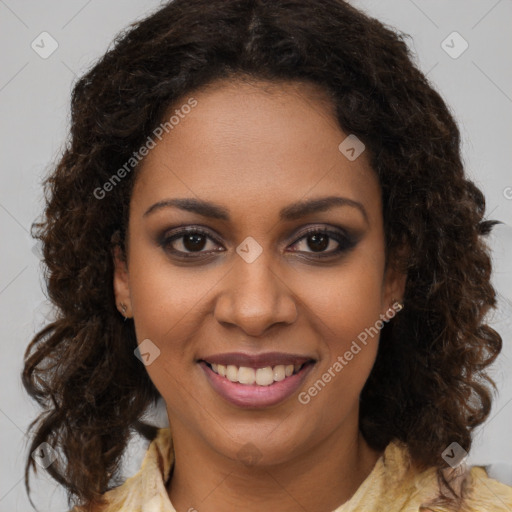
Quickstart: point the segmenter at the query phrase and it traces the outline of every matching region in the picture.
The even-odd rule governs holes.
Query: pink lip
[[[213,389],[222,397],[233,405],[244,408],[259,408],[273,406],[283,401],[288,398],[299,388],[306,377],[314,366],[313,361],[307,364],[297,373],[280,381],[267,386],[249,385],[231,382],[230,380],[215,373],[204,361],[200,361],[199,363]]]

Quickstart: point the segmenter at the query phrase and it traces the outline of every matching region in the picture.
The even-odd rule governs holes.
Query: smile
[[[247,366],[227,365],[199,360],[199,365],[203,371],[211,388],[226,401],[235,406],[245,408],[259,408],[277,405],[289,398],[298,390],[316,363],[312,360],[294,364],[267,366],[256,368]]]
[[[237,382],[241,384],[248,385],[269,386],[275,382],[279,382],[284,380],[299,372],[306,363],[293,365],[277,365],[273,367],[269,366],[257,369],[243,366],[239,367],[232,365],[226,365],[211,363],[205,363],[217,374],[226,378],[232,382]]]

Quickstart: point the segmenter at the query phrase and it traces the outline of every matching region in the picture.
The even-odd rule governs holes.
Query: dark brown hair
[[[486,419],[490,411],[493,382],[484,371],[501,351],[501,337],[485,323],[484,315],[495,303],[488,249],[482,238],[496,223],[484,219],[484,196],[465,175],[461,159],[459,130],[446,104],[414,64],[403,36],[340,0],[175,0],[118,36],[107,53],[76,83],[72,95],[72,120],[69,140],[59,162],[45,182],[47,197],[44,221],[33,226],[35,236],[42,242],[49,299],[55,304],[58,316],[35,336],[27,349],[23,377],[24,388],[45,409],[30,427],[34,432],[30,452],[46,441],[61,455],[47,470],[68,491],[70,502],[101,503],[101,494],[119,483],[119,462],[129,439],[145,410],[160,397],[143,366],[133,354],[136,344],[133,322],[125,322],[115,307],[111,250],[116,243],[124,249],[130,197],[137,166],[101,199],[94,193],[120,169],[162,121],[170,105],[214,81],[244,77],[272,81],[293,81],[317,84],[330,96],[340,129],[363,140],[381,185],[388,261],[407,273],[404,310],[382,329],[377,360],[360,397],[360,428],[369,445],[382,451],[392,439],[405,441],[414,461],[422,467],[437,467],[441,484],[444,449],[455,441],[469,451],[472,430]],[[28,456],[25,474],[27,490],[30,470],[35,462]]]

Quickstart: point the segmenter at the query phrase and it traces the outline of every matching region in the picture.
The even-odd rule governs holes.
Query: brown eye
[[[303,252],[318,255],[314,257],[323,257],[332,256],[348,250],[355,246],[357,242],[352,236],[335,231],[316,228],[310,228],[307,232],[292,245],[295,246],[301,246],[302,244],[303,249],[297,249],[293,252]]]
[[[197,255],[206,254],[210,252],[218,252],[216,241],[211,236],[208,232],[198,228],[187,228],[166,236],[161,240],[160,244],[166,251],[179,257],[197,257],[193,254],[197,252]],[[215,242],[210,244],[210,248],[208,248],[208,241]]]
[[[190,233],[192,234],[187,234],[183,236],[183,245],[187,251],[201,251],[206,244],[206,237],[202,234],[198,234]]]
[[[195,227],[187,227],[170,233],[166,233],[160,237],[159,245],[168,253],[177,258],[193,258],[197,259],[209,256],[213,253],[225,250],[208,231]],[[313,258],[333,257],[347,251],[356,245],[357,241],[355,237],[345,232],[316,228],[308,228],[292,246],[292,252],[301,253],[309,255]]]
[[[329,236],[323,233],[316,233],[318,234],[308,235],[306,239],[308,243],[308,247],[312,249],[315,252],[323,252],[329,246],[329,242],[330,238]]]

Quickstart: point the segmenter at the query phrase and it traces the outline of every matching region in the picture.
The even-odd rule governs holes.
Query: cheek
[[[377,261],[371,256],[371,252],[360,250],[355,252],[342,264],[334,269],[313,273],[305,273],[301,278],[304,301],[325,327],[328,334],[325,339],[338,338],[345,341],[356,337],[361,331],[375,323],[381,312],[381,304],[383,269],[383,261]]]
[[[324,278],[306,279],[304,285],[308,290],[308,308],[313,314],[314,329],[321,341],[322,361],[319,371],[319,378],[313,388],[305,390],[307,394],[318,399],[317,410],[332,411],[333,406],[339,407],[341,401],[347,404],[355,404],[375,361],[382,322],[380,321],[383,265],[383,260],[367,256],[375,253],[362,251],[355,254],[334,272],[326,273]],[[319,406],[324,403],[326,410]],[[324,387],[329,389],[323,393]]]
[[[376,328],[376,324],[380,319],[379,301],[375,298],[380,296],[380,288],[374,284],[378,281],[360,279],[355,281],[347,280],[340,284],[341,290],[336,294],[318,297],[321,307],[317,309],[319,313],[315,328],[320,344],[321,359],[315,379],[304,388],[299,398],[300,404],[310,404],[319,416],[319,420],[327,426],[335,424],[358,405],[359,397],[374,364],[378,348],[380,329]]]
[[[159,355],[146,369],[152,381],[167,401],[170,395],[176,396],[176,391],[179,387],[178,381],[183,382],[194,368],[196,336],[199,328],[199,317],[204,316],[204,296],[209,287],[204,280],[207,275],[185,269],[185,267],[174,267],[153,248],[146,248],[141,244],[131,250],[129,264],[130,292],[136,336],[139,344],[148,339],[158,347]]]
[[[153,248],[147,249],[142,247],[134,249],[130,262],[130,293],[138,340],[148,337],[163,341],[169,339],[186,337],[187,330],[192,330],[194,325],[191,319],[196,316],[201,309],[202,299],[209,288],[208,281],[208,274],[197,269],[191,270],[184,267],[173,266],[160,251]],[[193,320],[197,329],[197,318]]]
[[[193,389],[189,389],[198,368],[195,362],[197,350],[197,335],[199,327],[199,317],[204,315],[202,299],[206,289],[191,281],[185,271],[173,269],[170,264],[158,262],[156,257],[139,259],[134,256],[132,270],[130,275],[131,295],[136,335],[139,344],[148,338],[158,347],[159,355],[146,369],[150,378],[164,399],[167,405],[177,412],[185,409]]]

